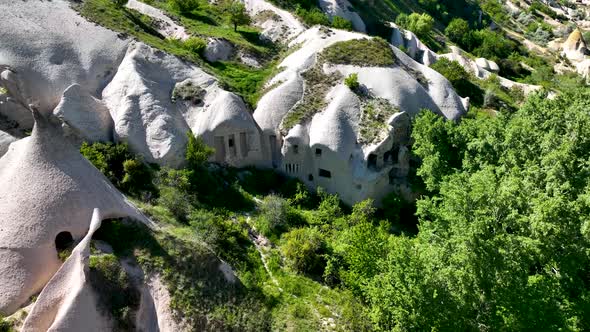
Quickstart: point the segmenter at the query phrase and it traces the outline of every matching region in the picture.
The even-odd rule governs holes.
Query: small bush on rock
[[[358,81],[358,73],[353,73],[346,77],[344,82],[347,87],[354,91],[358,89],[360,86],[359,82]]]

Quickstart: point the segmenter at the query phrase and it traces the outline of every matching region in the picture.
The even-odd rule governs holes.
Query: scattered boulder
[[[62,121],[66,135],[72,137],[77,141],[87,141],[91,142],[104,141],[112,141],[113,135],[113,121],[108,109],[101,100],[96,99],[92,96],[78,84],[74,84],[66,89],[60,102],[53,112],[54,115]]]
[[[225,39],[221,38],[208,38],[207,45],[204,52],[204,56],[209,62],[226,61],[230,60],[233,56],[235,51],[234,46],[230,42]]]
[[[477,58],[475,61],[476,64],[485,70],[489,71],[493,73],[498,73],[500,70],[499,66],[494,61],[488,60],[484,58]]]
[[[575,61],[583,61],[588,51],[586,44],[584,40],[581,32],[579,29],[575,29],[569,36],[562,46],[562,55],[570,60]]]

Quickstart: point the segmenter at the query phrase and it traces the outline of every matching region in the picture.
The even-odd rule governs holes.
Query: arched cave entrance
[[[74,240],[71,233],[66,231],[62,232],[61,232],[56,236],[55,241],[55,245],[58,252],[62,251],[67,249],[73,244]]]

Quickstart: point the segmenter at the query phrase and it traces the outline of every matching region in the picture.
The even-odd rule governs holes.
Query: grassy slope
[[[275,63],[280,54],[280,48],[274,44],[261,42],[258,37],[260,32],[254,27],[240,27],[236,33],[231,26],[226,23],[216,7],[203,1],[200,8],[184,18],[172,12],[173,17],[180,18],[181,24],[185,26],[192,35],[204,37],[218,37],[227,39],[239,48],[258,57],[263,59],[263,67],[259,69],[247,66],[235,61],[209,63],[205,61],[198,55],[184,48],[182,42],[163,38],[153,27],[151,18],[129,9],[117,9],[110,0],[87,0],[80,4],[74,6],[86,19],[118,32],[127,34],[147,44],[195,63],[205,70],[216,76],[230,90],[239,94],[253,107],[258,100],[263,86],[274,70]],[[166,8],[165,3],[159,2],[152,3],[160,8]]]

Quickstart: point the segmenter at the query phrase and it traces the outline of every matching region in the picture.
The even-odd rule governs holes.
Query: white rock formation
[[[63,135],[60,127],[54,125],[37,110],[34,115],[36,122],[31,136],[11,144],[9,150],[0,160],[0,243],[0,313],[7,315],[13,313],[33,295],[40,291],[59,268],[61,264],[56,252],[56,237],[61,233],[67,232],[75,239],[81,239],[87,232],[94,208],[100,208],[104,218],[113,218],[130,216],[142,221],[147,221],[109,182],[97,169],[92,166]]]
[[[157,31],[165,37],[168,38],[183,40],[190,38],[190,35],[186,32],[185,28],[179,25],[161,10],[149,5],[139,1],[135,0],[129,0],[126,7],[137,11],[141,13],[154,19],[157,27]]]
[[[142,155],[149,162],[153,162],[173,167],[183,165],[187,140],[186,134],[192,129],[195,135],[207,134],[206,140],[214,147],[218,146],[212,140],[219,139],[227,148],[225,162],[231,165],[243,165],[242,157],[248,160],[258,160],[260,148],[254,139],[244,143],[240,140],[245,132],[246,137],[255,136],[255,126],[244,103],[236,96],[221,89],[218,82],[212,77],[194,65],[138,42],[131,45],[126,56],[113,79],[103,92],[103,99],[110,110],[115,123],[115,135],[117,140],[127,142],[133,151]],[[233,134],[235,146],[241,147],[246,146],[248,150],[241,150],[239,155],[232,156],[231,137]],[[229,130],[227,124],[234,128]]]
[[[78,84],[74,84],[65,90],[60,102],[53,112],[54,115],[61,120],[67,136],[72,136],[77,140],[87,141],[92,142],[101,141],[105,142],[112,141],[113,135],[113,121],[108,109],[101,100],[96,99]]]
[[[435,52],[431,51],[427,46],[422,43],[414,33],[408,30],[405,30],[393,23],[390,23],[393,31],[392,32],[391,44],[401,49],[404,49],[409,56],[416,61],[428,66],[435,62],[438,56]]]
[[[98,298],[88,279],[89,269],[88,265],[90,253],[90,243],[92,236],[101,225],[102,217],[99,209],[94,209],[88,232],[81,241],[73,250],[70,256],[53,276],[38,297],[23,326],[23,331],[61,331],[65,332],[90,331],[100,332],[112,330],[112,325],[109,318],[103,316],[98,308]]]
[[[456,61],[468,71],[475,75],[478,79],[486,79],[495,74],[479,65],[477,62],[471,59],[459,48],[455,46],[451,46],[451,53],[441,55],[438,57],[444,57],[452,61]],[[496,76],[501,86],[508,89],[515,88],[522,90],[525,95],[527,95],[543,88],[541,86],[521,83],[510,80],[500,76]]]
[[[231,59],[235,51],[233,45],[228,41],[222,38],[208,38],[206,47],[204,53],[205,58],[210,62],[226,61]]]
[[[499,66],[493,61],[483,58],[477,58],[475,61],[476,64],[483,69],[489,71],[489,72],[498,73],[500,70]]]
[[[99,96],[102,89],[113,76],[118,65],[125,53],[128,41],[118,37],[116,33],[85,20],[72,9],[68,1],[57,0],[53,1],[0,1],[0,65],[9,66],[13,72],[17,74],[20,82],[21,92],[27,104],[32,103],[37,104],[41,112],[51,112],[58,103],[64,90],[72,84],[78,83],[95,96]],[[6,103],[0,103],[0,114],[5,114]]]
[[[7,152],[9,147],[11,143],[16,141],[18,139],[13,136],[5,132],[1,131],[0,132],[0,157],[1,157]]]
[[[579,29],[575,29],[568,37],[566,41],[562,44],[562,55],[572,61],[583,61],[588,51],[586,44]]]
[[[344,202],[351,203],[373,196],[378,204],[381,197],[393,189],[388,174],[397,163],[398,157],[391,144],[379,158],[384,159],[387,151],[388,167],[379,170],[369,167],[369,153],[364,152],[364,147],[358,143],[361,108],[359,97],[342,84],[335,86],[326,98],[328,105],[310,120],[294,126],[283,139],[280,129],[283,118],[303,98],[305,82],[300,74],[315,65],[319,53],[325,48],[339,41],[366,38],[363,34],[336,30],[332,31],[316,27],[307,31],[291,42],[291,46],[300,45],[299,49],[286,58],[280,65],[284,70],[269,82],[277,86],[261,99],[253,116],[263,132],[263,147],[277,169],[285,174],[299,178],[311,187],[321,186],[332,192],[339,193]],[[424,107],[456,121],[466,110],[466,102],[456,94],[447,80],[435,71],[415,61],[397,48],[393,48],[397,63],[391,67],[361,67],[324,64],[324,73],[339,72],[344,76],[357,72],[359,82],[368,89],[375,98],[381,98],[410,115],[415,115]],[[397,141],[396,150],[401,145]]]
[[[304,25],[292,14],[289,12],[281,9],[264,0],[242,0],[245,4],[248,11],[255,20],[255,24],[263,30],[261,34],[262,37],[275,42],[281,42],[285,43],[302,33],[305,29]]]
[[[365,24],[359,14],[355,12],[352,6],[348,0],[319,0],[318,3],[322,10],[327,14],[330,19],[333,19],[333,17],[338,16],[352,22],[353,28],[355,31],[362,32],[366,32],[366,28]]]

